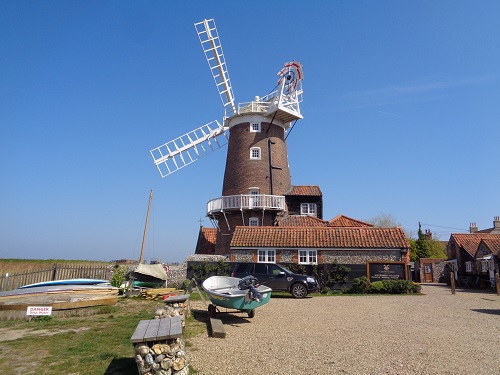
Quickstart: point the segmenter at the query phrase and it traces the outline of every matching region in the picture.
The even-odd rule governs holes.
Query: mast
[[[153,190],[151,190],[150,193],[148,207],[145,225],[143,234],[143,238],[142,243],[140,256],[139,260],[139,264],[142,263],[143,259],[144,249],[146,238],[147,231],[149,218],[150,210],[152,199]]]

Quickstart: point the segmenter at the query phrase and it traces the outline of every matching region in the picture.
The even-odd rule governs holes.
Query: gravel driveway
[[[251,320],[244,314],[221,314],[227,336],[224,340],[201,335],[189,339],[194,345],[189,348],[190,362],[200,375],[280,374],[500,374],[500,297],[492,293],[457,289],[457,293],[453,296],[449,288],[441,284],[423,284],[423,295],[383,295],[317,297],[300,300],[289,298],[272,298],[268,304],[257,309],[255,317]],[[193,310],[207,310],[201,302],[193,302]]]

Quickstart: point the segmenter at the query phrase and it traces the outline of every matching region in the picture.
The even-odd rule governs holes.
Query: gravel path
[[[226,332],[226,338],[222,339],[199,335],[190,339],[193,344],[189,349],[190,362],[200,375],[281,374],[500,374],[500,297],[493,293],[465,291],[458,289],[454,296],[447,286],[435,284],[423,284],[423,295],[351,296],[317,297],[300,300],[289,298],[272,298],[268,304],[256,310],[256,316],[251,320],[244,314],[225,314],[221,316]],[[194,310],[206,310],[201,301],[192,304]]]

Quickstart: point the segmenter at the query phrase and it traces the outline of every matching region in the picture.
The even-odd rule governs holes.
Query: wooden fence
[[[21,273],[5,274],[0,276],[0,291],[4,291],[16,289],[21,286],[34,283],[59,280],[79,278],[108,280],[111,275],[112,266],[60,266],[55,263],[51,269]]]

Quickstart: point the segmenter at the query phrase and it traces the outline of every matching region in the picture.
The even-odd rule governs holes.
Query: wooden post
[[[497,295],[499,295],[500,297],[500,276],[498,272],[495,275],[495,279]]]
[[[53,267],[52,272],[53,270],[52,275],[52,281],[56,280],[57,272],[57,264],[54,264]]]
[[[451,290],[452,294],[455,294],[455,283],[454,272],[452,272],[450,273],[451,277],[450,279],[451,283]]]
[[[140,256],[139,260],[139,264],[142,263],[143,259],[144,249],[146,238],[148,225],[150,210],[152,200],[153,190],[151,190],[150,193],[148,207],[147,212],[146,221],[143,234],[143,238],[142,243]]]

